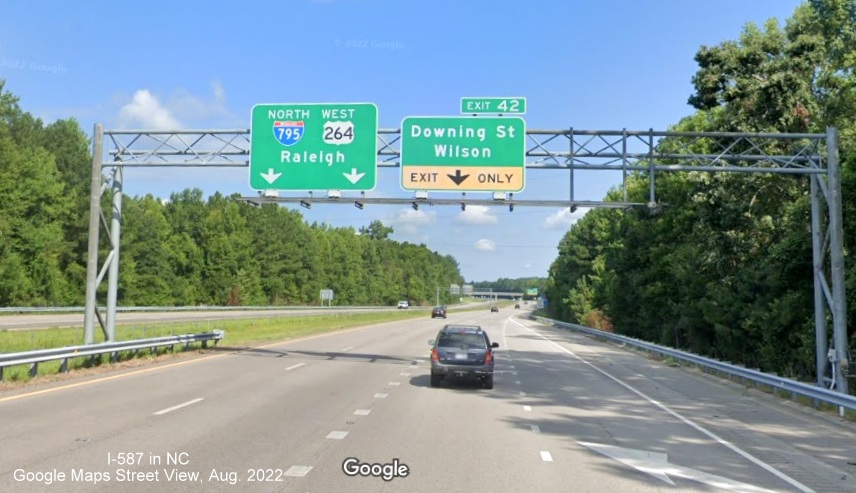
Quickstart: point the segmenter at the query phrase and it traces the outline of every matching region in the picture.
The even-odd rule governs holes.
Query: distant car
[[[400,309],[405,309],[409,308],[409,302],[407,301],[399,301],[398,304],[397,308]]]
[[[435,340],[428,342],[432,345],[430,382],[432,387],[438,387],[443,379],[455,377],[481,380],[483,387],[487,389],[493,389],[494,363],[493,349],[499,347],[498,343],[491,343],[487,334],[480,326],[462,325],[446,325],[439,332]]]
[[[447,318],[447,312],[444,306],[438,306],[433,308],[431,315],[431,319],[439,317],[446,318]]]
[[[499,310],[500,309],[496,306],[494,306],[490,308],[490,312],[498,312]]]
[[[518,303],[516,304],[515,304],[514,308],[517,309],[519,309],[520,308],[520,304]]]

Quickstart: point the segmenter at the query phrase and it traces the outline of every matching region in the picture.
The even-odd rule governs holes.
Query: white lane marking
[[[531,411],[531,406],[527,405],[524,405],[523,408],[524,411]]]
[[[521,381],[517,380],[516,379],[515,384],[520,385],[521,383]]]
[[[552,344],[559,349],[569,355],[610,379],[669,414],[741,456],[770,473],[783,480],[805,493],[815,493],[813,490],[745,451],[685,417],[667,406],[655,400],[616,377],[590,363],[576,354],[544,336],[529,327],[514,321],[516,323],[539,337]]]
[[[515,369],[517,368],[513,365],[510,365],[509,368],[511,369]]]
[[[336,439],[340,440],[345,438],[348,434],[350,432],[344,431],[333,431],[328,434],[326,438],[331,439]]]
[[[411,376],[411,373],[407,372],[401,372],[400,375],[403,376],[408,377],[406,376]]]
[[[285,476],[296,477],[304,477],[312,470],[312,466],[299,466],[295,465],[290,467],[284,474]]]
[[[343,349],[341,349],[342,352],[350,350],[354,348],[353,346],[348,346],[350,347],[347,347]]]
[[[530,425],[530,429],[535,433],[540,433],[540,429],[538,425]]]
[[[306,363],[299,363],[286,368],[285,369],[286,371],[290,371],[300,367],[305,366]]]
[[[730,491],[742,493],[774,493],[773,491],[700,471],[670,463],[666,454],[634,449],[623,448],[610,445],[587,442],[577,442],[604,455],[652,476],[671,485],[676,486],[670,476],[680,477]]]
[[[155,412],[154,415],[162,415],[182,408],[196,403],[204,400],[204,398],[198,398],[169,408],[168,408]]]
[[[366,416],[370,414],[371,410],[365,409],[357,409],[354,413],[355,415]]]
[[[399,386],[400,384],[400,382],[389,382],[388,385],[391,386]]]
[[[376,398],[385,398],[389,395],[385,393],[375,393],[374,396]]]
[[[541,451],[540,454],[542,461],[549,462],[553,462],[553,459],[549,451]]]
[[[526,393],[524,392],[519,392],[519,395],[522,396],[526,396]]]

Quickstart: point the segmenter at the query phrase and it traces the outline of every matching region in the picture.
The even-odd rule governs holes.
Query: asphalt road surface
[[[522,318],[520,310],[504,309],[499,312],[450,313],[448,320],[430,318],[376,325],[239,352],[216,351],[199,358],[0,393],[0,491],[263,492],[670,492],[856,492],[856,426],[687,369],[671,367],[636,354]],[[444,323],[480,323],[499,346],[494,390],[464,383],[429,387],[429,342]]]

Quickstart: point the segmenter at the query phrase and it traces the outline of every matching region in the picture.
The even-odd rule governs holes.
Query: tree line
[[[416,303],[433,303],[437,286],[464,283],[456,260],[419,245],[389,239],[392,229],[377,221],[359,229],[306,222],[300,213],[270,203],[257,208],[241,201],[238,195],[226,196],[216,193],[206,199],[199,189],[186,189],[162,200],[153,196],[124,197],[118,302],[122,306],[256,305],[318,305],[322,288],[334,290],[334,305],[392,305],[403,298]],[[90,142],[74,119],[60,120],[47,125],[20,107],[18,98],[6,90],[4,81],[0,80],[0,306],[81,306],[85,299],[91,158]],[[110,193],[102,197],[104,210],[110,210]],[[105,259],[108,251],[103,244],[98,258]]]
[[[668,205],[659,215],[640,210],[595,209],[588,212],[562,239],[547,282],[548,309],[555,317],[790,376],[814,379],[815,344],[809,183],[807,177],[761,174],[688,172],[656,175],[657,198]],[[844,209],[845,251],[856,248],[856,194],[856,152],[856,65],[856,0],[811,0],[800,5],[782,27],[774,18],[761,27],[748,23],[739,38],[697,50],[698,69],[692,80],[695,89],[688,102],[695,111],[670,128],[677,131],[798,132],[824,133],[829,125],[839,128]],[[626,184],[629,201],[647,202],[648,174],[636,173]],[[852,294],[856,277],[856,261],[846,256],[846,285]],[[856,309],[851,295],[847,315],[848,326],[854,327]],[[621,200],[625,189],[611,189],[606,200]],[[700,140],[692,151],[705,152],[706,143]],[[790,149],[766,149],[780,154]],[[852,352],[856,339],[850,336]]]
[[[529,289],[536,288],[539,295],[543,291],[547,283],[547,278],[543,277],[526,277],[522,278],[500,278],[495,281],[484,281],[472,283],[475,291],[486,291],[490,289],[494,292],[518,292],[523,294],[523,299],[534,299],[535,296],[526,294]]]

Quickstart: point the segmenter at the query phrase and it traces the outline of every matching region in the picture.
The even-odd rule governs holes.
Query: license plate
[[[463,353],[456,353],[454,359],[457,360],[466,360],[467,358],[467,354]]]

